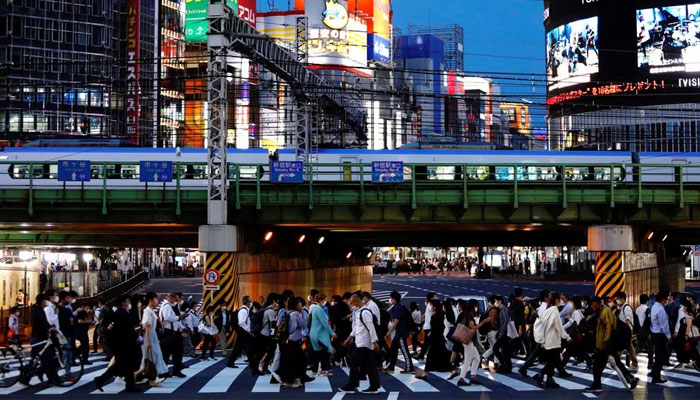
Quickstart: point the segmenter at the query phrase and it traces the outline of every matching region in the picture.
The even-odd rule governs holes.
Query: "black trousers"
[[[95,326],[92,337],[93,343],[93,352],[97,352],[98,351],[99,341],[99,326]]]
[[[536,343],[534,343],[534,345],[524,364],[521,367],[522,370],[526,370],[533,366],[537,360],[540,354],[541,346],[540,344]]]
[[[629,382],[634,378],[621,360],[617,352],[607,349],[605,350],[599,350],[594,356],[594,366],[593,370],[594,380],[593,386],[600,386],[602,374],[608,362],[609,357],[612,356],[618,369],[621,371],[625,379]]]
[[[329,351],[322,343],[321,345],[322,349],[317,351],[311,345],[307,346],[312,349],[312,353],[310,358],[312,369],[314,373],[318,372],[319,366],[322,371],[330,371],[330,356]]]
[[[506,335],[497,340],[494,346],[494,355],[500,360],[502,369],[512,370],[512,366],[510,342],[510,338]]]
[[[409,352],[406,339],[397,335],[392,341],[391,346],[389,352],[389,364],[388,369],[393,370],[397,362],[398,358],[399,351],[401,351],[403,357],[406,363],[406,370],[412,370],[413,366],[412,359]]]
[[[183,364],[182,365],[183,353],[183,345],[181,332],[167,329],[164,332],[164,340],[167,344],[163,347],[166,349],[168,355],[172,356],[173,374],[177,374],[181,373]],[[165,350],[163,353],[164,358],[166,358]]]
[[[546,364],[542,371],[540,372],[543,377],[546,376],[548,381],[554,378],[554,369],[560,370],[562,369],[561,352],[561,348],[545,349],[543,347],[542,351],[544,357],[546,361]]]
[[[88,361],[90,349],[88,333],[86,332],[78,336],[77,339],[80,345],[77,349],[77,353],[81,358],[84,363]]]
[[[258,366],[258,362],[252,349],[252,339],[250,333],[239,327],[236,331],[236,341],[232,351],[229,356],[228,365],[232,366],[235,365],[235,361],[244,353],[247,355],[249,364],[251,371],[257,371]]]
[[[370,388],[377,389],[380,387],[380,383],[374,355],[372,350],[362,347],[354,349],[350,357],[351,368],[348,386],[352,388],[358,388],[359,386],[360,378],[365,375],[369,377]]]
[[[209,356],[210,358],[214,358],[214,352],[216,345],[216,341],[213,335],[203,334],[203,339],[201,351],[202,351],[201,358],[203,359],[208,358],[206,354],[208,350],[210,354]]]
[[[661,372],[665,362],[668,358],[667,347],[668,340],[665,334],[661,333],[652,333],[652,340],[654,347],[654,359],[653,366],[651,371],[651,375],[653,379],[661,379]],[[651,363],[651,356],[650,361]]]
[[[430,342],[428,339],[429,333],[430,335],[430,330],[424,330],[424,339],[422,344],[420,354],[419,352],[418,358],[424,358],[429,348],[429,344]]]
[[[128,361],[122,358],[125,358],[117,353],[115,355],[115,363],[108,367],[104,373],[100,376],[95,379],[103,384],[110,379],[117,376],[120,376],[124,378],[127,389],[131,389],[136,387],[135,382],[135,377],[134,373],[137,371],[133,368],[131,368],[127,365]]]

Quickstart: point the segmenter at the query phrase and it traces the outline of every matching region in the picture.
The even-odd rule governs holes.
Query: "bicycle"
[[[84,366],[80,357],[78,357],[72,349],[63,349],[55,333],[51,333],[51,340],[45,340],[25,347],[20,343],[24,335],[14,335],[8,340],[9,346],[0,349],[0,388],[11,387],[19,382],[26,385],[30,385],[31,378],[36,375],[42,382],[44,373],[53,385],[63,387],[69,387],[75,385],[80,379],[84,372]],[[25,355],[25,349],[41,348],[34,357]]]

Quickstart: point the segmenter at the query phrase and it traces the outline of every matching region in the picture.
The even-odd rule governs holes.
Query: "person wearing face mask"
[[[312,371],[315,376],[329,376],[330,370],[330,355],[334,353],[333,347],[330,340],[337,338],[335,333],[328,322],[328,317],[325,311],[327,302],[325,293],[322,293],[317,296],[318,301],[316,306],[312,308],[309,318],[311,319],[310,341],[312,349],[312,356],[311,361]]]
[[[438,299],[433,299],[428,307],[432,308],[431,329],[431,334],[428,339],[430,348],[426,358],[425,366],[423,370],[416,369],[414,376],[418,379],[427,380],[428,376],[428,372],[452,372],[452,366],[450,362],[450,353],[446,347],[445,338],[442,333],[445,328],[445,316],[442,305]]]
[[[626,301],[626,296],[625,292],[620,292],[615,295],[615,301],[618,311],[618,318],[623,322],[627,324],[632,332],[634,332],[634,311],[631,306]],[[631,342],[627,350],[628,354],[627,365],[629,367],[631,361],[632,369],[638,369],[638,361],[634,346]]]
[[[663,384],[667,381],[660,376],[664,365],[668,359],[668,345],[672,343],[672,336],[669,324],[669,320],[667,312],[665,308],[669,302],[669,295],[668,291],[661,291],[656,295],[654,304],[650,315],[651,321],[650,329],[655,352],[654,357],[654,362],[651,373],[653,383]]]
[[[477,330],[471,341],[463,344],[464,350],[464,358],[459,371],[454,371],[447,380],[453,379],[459,375],[458,386],[467,386],[480,384],[477,376],[480,359],[479,354],[474,344],[478,340],[478,329],[485,324],[489,322],[487,318],[483,319],[477,326],[476,321],[479,315],[479,309],[477,300],[473,299],[467,301],[459,299],[458,304],[459,315],[456,323],[465,325],[471,330]]]
[[[508,325],[510,321],[510,314],[509,309],[505,306],[503,297],[497,295],[495,302],[495,306],[499,309],[499,313],[498,317],[499,321],[499,328],[497,332],[495,345],[494,346],[494,354],[501,362],[500,367],[496,369],[498,373],[507,374],[511,373],[512,369],[511,352],[510,339],[507,334]]]
[[[555,389],[560,387],[554,380],[554,369],[562,370],[561,359],[561,348],[562,340],[571,341],[571,338],[563,328],[559,308],[561,302],[560,295],[554,292],[550,297],[550,306],[543,314],[542,319],[544,326],[544,343],[542,343],[542,354],[547,363],[540,373],[537,374],[533,377],[540,387],[545,388],[553,388]],[[571,376],[571,373],[564,376]]]
[[[138,343],[138,337],[128,310],[130,303],[128,296],[121,296],[117,302],[118,306],[113,315],[113,320],[111,333],[114,350],[114,361],[101,376],[94,378],[94,383],[98,391],[103,392],[103,387],[108,380],[116,376],[122,376],[126,384],[126,393],[136,393],[141,391],[135,384],[135,373],[141,360],[141,350]]]
[[[436,293],[430,292],[426,295],[425,306],[426,304],[425,312],[423,318],[423,325],[424,339],[421,348],[420,352],[416,358],[418,360],[423,360],[428,350],[430,345],[428,340],[430,336],[431,332],[432,308],[429,305],[432,299],[437,297]]]
[[[394,290],[390,295],[390,301],[392,305],[391,311],[393,324],[387,333],[386,338],[391,340],[391,346],[389,352],[389,365],[387,369],[390,374],[394,371],[398,356],[400,350],[407,365],[405,370],[401,371],[402,374],[411,374],[414,370],[412,359],[408,350],[407,341],[409,333],[409,320],[412,318],[409,312],[401,303],[401,294]],[[391,339],[392,333],[395,333],[393,339]]]
[[[183,352],[183,346],[181,333],[182,327],[181,321],[186,316],[180,315],[178,305],[179,299],[176,293],[172,293],[168,295],[167,300],[161,307],[159,312],[159,316],[164,328],[163,342],[163,357],[167,360],[171,354],[172,358],[173,370],[172,375],[181,379],[186,377],[182,372],[183,366],[182,362]]]
[[[220,307],[215,313],[213,320],[218,330],[219,340],[219,344],[221,347],[223,357],[228,357],[228,352],[227,339],[229,335],[228,334],[231,329],[231,314],[226,303],[222,302]]]
[[[353,294],[350,299],[350,304],[354,310],[352,316],[352,331],[350,335],[343,345],[347,347],[354,343],[355,349],[350,356],[350,369],[349,380],[347,384],[339,389],[340,392],[355,392],[359,386],[361,376],[367,375],[369,380],[370,386],[362,392],[366,394],[376,394],[381,389],[375,358],[372,353],[379,351],[378,339],[378,335],[374,327],[372,311],[362,302],[361,296]]]

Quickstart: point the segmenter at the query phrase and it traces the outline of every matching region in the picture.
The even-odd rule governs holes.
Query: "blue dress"
[[[143,353],[140,370],[145,367],[145,360],[148,359],[153,362],[159,375],[168,373],[169,370],[166,364],[165,364],[161,349],[156,332],[157,320],[156,314],[150,307],[146,307],[143,311],[143,314],[141,324],[145,331],[146,326],[150,326],[149,334],[151,345],[150,353],[146,345],[146,340],[142,345],[142,355]]]

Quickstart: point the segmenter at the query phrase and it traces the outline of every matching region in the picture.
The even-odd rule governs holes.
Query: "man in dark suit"
[[[130,302],[128,296],[121,296],[118,300],[118,308],[113,317],[113,325],[110,331],[111,343],[114,350],[114,354],[115,362],[106,370],[104,374],[94,379],[94,382],[98,390],[102,392],[104,384],[113,377],[118,376],[122,376],[126,383],[126,392],[132,393],[141,391],[135,384],[134,373],[137,370],[141,360],[141,350],[133,321],[129,314],[128,309]]]
[[[227,306],[226,302],[221,302],[220,307],[216,310],[214,318],[214,322],[219,332],[220,344],[222,349],[223,357],[228,357],[227,339],[230,335],[231,330],[232,326],[232,315]]]

